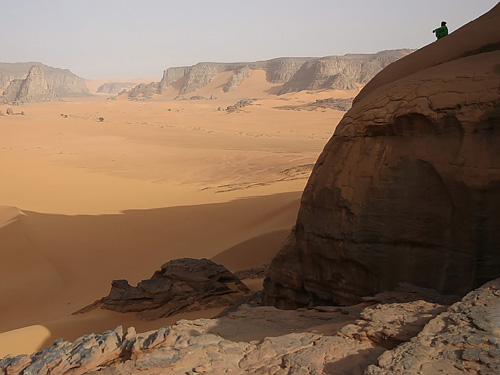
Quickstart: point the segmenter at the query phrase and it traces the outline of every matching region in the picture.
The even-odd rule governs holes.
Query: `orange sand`
[[[76,316],[70,314],[108,293],[112,279],[128,279],[132,284],[148,277],[166,261],[181,257],[212,257],[233,270],[256,266],[270,260],[294,224],[301,194],[309,173],[300,167],[313,164],[343,114],[338,111],[284,111],[273,107],[302,104],[329,97],[351,97],[356,94],[330,91],[292,93],[278,97],[273,94],[279,87],[265,81],[263,72],[253,71],[248,79],[235,91],[223,93],[220,86],[230,77],[223,74],[215,77],[211,85],[188,95],[217,96],[218,100],[171,101],[178,93],[175,83],[164,95],[158,95],[151,101],[131,102],[122,97],[112,100],[103,97],[69,99],[64,102],[32,104],[13,108],[15,112],[25,111],[26,116],[0,116],[0,247],[2,258],[0,267],[0,355],[30,353],[60,337],[73,339],[85,333],[132,325],[143,331],[172,323],[173,319],[146,323],[137,320],[133,314],[120,314],[100,310]],[[257,99],[253,105],[231,114],[219,110],[244,98]],[[216,315],[216,311],[205,311],[194,315],[208,317]],[[3,105],[0,109],[4,114],[8,106]]]

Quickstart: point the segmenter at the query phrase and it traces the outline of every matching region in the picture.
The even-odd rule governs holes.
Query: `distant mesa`
[[[81,97],[92,96],[86,85],[85,80],[77,76],[67,69],[54,68],[37,62],[24,62],[22,63],[0,63],[0,90],[6,90],[13,80],[23,80],[27,78],[28,74],[33,66],[38,66],[43,73],[48,86],[52,88],[57,98],[68,97]],[[11,89],[14,91],[15,86]]]
[[[100,86],[97,90],[98,93],[119,94],[124,90],[128,90],[133,88],[137,85],[136,84],[132,82],[107,82]]]
[[[202,62],[192,66],[174,67],[164,70],[162,81],[138,85],[128,93],[129,99],[138,100],[152,98],[154,94],[161,94],[166,92],[167,88],[175,84],[179,87],[179,95],[185,95],[208,85],[216,75],[225,72],[232,72],[231,77],[221,89],[225,92],[229,92],[238,88],[248,77],[252,70],[265,70],[267,82],[283,85],[278,94],[308,90],[331,89],[348,90],[357,89],[359,85],[364,85],[377,73],[391,63],[409,54],[414,51],[407,49],[384,51],[374,54],[349,54],[342,56],[331,56],[319,58],[289,57],[254,62],[232,63],[218,63]]]

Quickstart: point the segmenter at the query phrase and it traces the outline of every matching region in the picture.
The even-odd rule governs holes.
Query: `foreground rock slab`
[[[282,311],[270,306],[252,307],[246,305],[220,319],[181,320],[176,325],[140,335],[132,329],[125,333],[119,328],[101,334],[89,334],[71,343],[60,339],[52,346],[30,356],[7,357],[0,361],[0,375],[117,374],[155,374],[166,373],[175,375],[196,374],[315,374],[350,374],[355,375],[410,374],[498,374],[500,367],[500,278],[470,293],[462,300],[449,307],[423,299],[416,293],[393,293],[388,296],[381,293],[369,306],[331,307],[326,306],[311,310],[306,309]]]
[[[455,304],[446,312],[438,316],[429,322],[418,336],[391,351],[385,352],[378,360],[378,365],[371,366],[366,370],[367,375],[405,374],[410,375],[422,374],[429,375],[440,374],[457,375],[465,373],[487,375],[500,374],[500,279],[486,284],[480,289],[470,293],[459,303]]]
[[[8,357],[0,361],[0,374],[10,375],[19,374],[68,374],[77,375],[85,373],[106,374],[164,373],[175,374],[219,373],[240,374],[335,374],[339,373],[362,374],[365,368],[371,364],[377,364],[377,360],[381,354],[416,335],[428,321],[447,309],[443,304],[422,299],[427,297],[411,292],[393,292],[389,295],[381,294],[363,305],[346,307],[321,306],[315,309],[281,310],[267,306],[254,307],[244,305],[218,319],[181,320],[174,326],[139,335],[132,329],[125,333],[120,328],[97,335],[86,335],[72,343],[59,340],[52,346],[30,356]]]

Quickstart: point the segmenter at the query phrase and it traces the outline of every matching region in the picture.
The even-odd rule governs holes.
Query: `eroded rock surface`
[[[265,70],[267,81],[274,83],[284,83],[281,93],[298,91],[309,89],[331,88],[336,89],[356,89],[358,84],[364,84],[384,67],[411,52],[410,50],[381,51],[376,54],[365,54],[338,56],[331,56],[320,58],[278,58],[264,61],[236,63],[210,63],[202,62],[189,67],[172,67],[164,71],[162,80],[148,85],[139,85],[129,93],[129,98],[136,100],[143,98],[149,98],[154,94],[164,93],[169,86],[175,84],[181,95],[185,95],[197,90],[209,84],[214,76],[220,73],[232,71],[233,75],[223,87],[224,92],[235,90],[249,75],[251,70]]]
[[[295,110],[299,111],[302,110],[306,110],[310,111],[317,110],[332,109],[342,111],[346,111],[351,108],[353,99],[351,98],[349,99],[335,98],[331,97],[333,98],[319,99],[314,102],[309,103],[300,105],[288,106],[283,106],[275,107],[276,109],[289,110]]]
[[[466,373],[471,374],[492,375],[500,373],[500,280],[497,279],[470,293],[461,301],[450,307],[448,311],[431,320],[419,334],[414,339],[399,346],[393,350],[385,352],[378,360],[378,364],[370,366],[366,371],[365,375],[420,374],[427,375],[442,374],[457,375]]]
[[[102,93],[117,94],[125,90],[133,88],[137,85],[131,82],[107,82],[103,84],[97,89],[97,93]]]
[[[247,65],[244,66],[239,68],[234,71],[229,82],[223,87],[223,91],[226,92],[234,90],[247,78],[249,77],[250,69]]]
[[[206,259],[196,259],[184,258],[170,261],[164,264],[160,270],[156,271],[150,279],[141,281],[137,286],[130,286],[126,280],[114,280],[109,295],[82,309],[77,313],[83,313],[98,307],[119,312],[136,312],[139,317],[146,320],[151,320],[169,316],[178,313],[216,307],[224,307],[249,294],[250,290],[235,276],[223,266]]]
[[[132,328],[125,335],[120,328],[97,335],[87,335],[72,343],[59,340],[52,346],[30,356],[7,357],[0,362],[0,373],[9,374],[84,374],[152,374],[165,373],[179,375],[203,373],[256,374],[362,374],[368,366],[377,364],[381,354],[418,333],[426,323],[447,308],[439,303],[426,301],[426,296],[414,292],[403,291],[377,295],[367,304],[340,308],[329,306],[307,309],[282,311],[270,306],[253,307],[245,305],[219,319],[181,320],[176,325],[144,334],[136,334]]]
[[[357,84],[365,84],[381,70],[399,58],[410,52],[402,50],[399,55],[393,51],[385,51],[372,55],[360,55],[350,54],[343,56],[335,56],[311,60],[303,64],[294,76],[288,81],[284,85],[281,93],[301,91],[302,90],[313,90],[329,88],[343,90],[352,90],[358,88]]]
[[[58,100],[56,93],[48,83],[42,68],[40,65],[33,65],[25,79],[16,79],[11,82],[4,92],[1,98],[4,103],[19,104],[37,102],[54,101]]]
[[[30,62],[25,63],[0,63],[0,89],[6,89],[13,80],[22,80],[26,78],[29,71],[33,65],[37,65],[41,67],[44,73],[46,81],[52,88],[58,97],[68,97],[91,96],[84,79],[74,74],[67,69],[54,68],[40,63]]]
[[[318,159],[304,192],[296,225],[285,246],[272,262],[265,285],[265,302],[284,308],[323,304],[356,304],[361,297],[394,288],[399,282],[407,282],[424,287],[433,288],[444,294],[463,294],[500,275],[500,159],[497,154],[500,144],[500,76],[499,72],[500,50],[491,47],[483,48],[483,31],[492,29],[487,41],[496,40],[500,46],[500,4],[488,14],[465,26],[457,37],[453,34],[398,61],[395,68],[389,67],[400,78],[392,81],[384,71],[379,74],[385,77],[379,87],[370,86],[346,114]],[[446,49],[440,53],[444,60],[434,61],[436,49]],[[464,42],[470,50],[456,56]],[[409,73],[405,76],[398,67],[405,67]],[[415,72],[413,66],[424,66],[423,70]],[[423,63],[428,58],[432,63]]]

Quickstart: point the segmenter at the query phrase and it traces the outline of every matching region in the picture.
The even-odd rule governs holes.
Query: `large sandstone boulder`
[[[318,160],[305,189],[296,225],[285,246],[272,262],[265,284],[265,302],[281,307],[290,308],[312,304],[353,304],[364,296],[395,287],[399,282],[407,282],[449,294],[462,294],[500,275],[500,143],[500,4],[492,11],[448,36],[396,62],[376,76],[357,97],[352,108],[342,120]]]
[[[161,269],[155,272],[150,279],[141,281],[137,286],[132,286],[125,280],[114,280],[109,295],[82,309],[78,313],[86,312],[98,307],[119,312],[136,312],[141,319],[150,320],[170,316],[177,313],[215,307],[226,307],[249,294],[250,290],[235,276],[223,266],[206,259],[198,259],[184,258],[170,261],[162,265]]]

